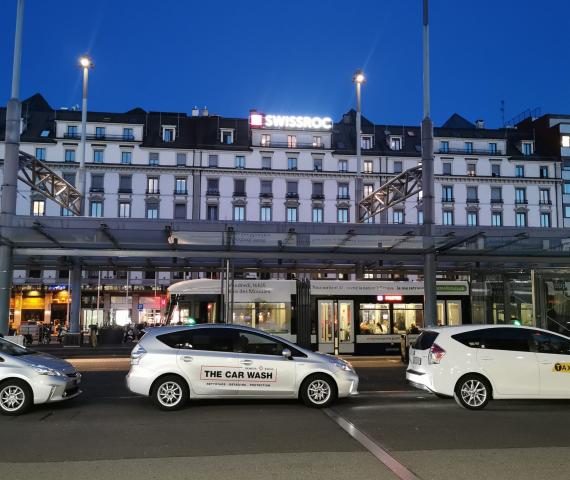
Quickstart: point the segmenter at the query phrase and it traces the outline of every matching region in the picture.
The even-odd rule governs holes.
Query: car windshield
[[[20,356],[27,355],[35,353],[34,351],[18,345],[1,338],[0,339],[0,354],[4,353],[11,356]]]

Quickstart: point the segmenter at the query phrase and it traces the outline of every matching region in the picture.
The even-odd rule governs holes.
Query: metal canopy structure
[[[134,219],[129,220],[62,217],[26,217],[18,216],[13,227],[5,229],[0,242],[13,245],[15,268],[26,268],[30,265],[58,269],[79,261],[84,270],[114,269],[139,270],[157,269],[214,271],[220,269],[223,260],[230,259],[236,271],[303,271],[320,270],[353,271],[363,267],[371,271],[421,272],[426,249],[421,225],[386,225],[298,224],[250,222],[169,221]],[[439,269],[460,273],[476,268],[557,268],[570,267],[570,232],[565,229],[494,227],[450,227],[436,226],[434,230],[433,248],[428,251],[438,257]]]
[[[20,151],[18,165],[18,179],[27,185],[34,191],[52,200],[59,205],[76,215],[80,215],[81,196],[79,191],[58,175],[45,164],[33,156],[24,152]]]
[[[359,202],[360,208],[364,215],[360,218],[360,222],[365,222],[367,219],[372,218],[382,212],[403,202],[408,198],[420,193],[422,190],[422,167],[419,165],[401,173],[383,185]]]

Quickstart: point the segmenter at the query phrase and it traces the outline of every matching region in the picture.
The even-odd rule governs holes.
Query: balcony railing
[[[539,201],[539,205],[552,205],[552,201],[550,200],[546,200],[542,199],[540,200]]]
[[[348,200],[350,199],[350,195],[346,194],[338,194],[337,196],[337,200]]]
[[[104,141],[108,140],[129,141],[135,141],[135,135],[128,135],[120,134],[122,135],[99,134],[86,134],[86,140],[97,140]],[[62,135],[64,139],[74,139],[81,140],[81,132],[66,132]]]
[[[290,198],[297,199],[299,198],[299,194],[296,192],[287,192],[286,194],[286,198]]]
[[[312,199],[315,200],[323,200],[325,197],[325,195],[321,193],[313,193],[311,196]]]
[[[120,194],[132,194],[132,188],[123,187],[119,187],[118,192]]]
[[[89,191],[91,192],[89,193],[104,193],[104,188],[102,187],[91,187]]]
[[[468,203],[479,203],[479,199],[477,198],[467,198],[466,201]]]
[[[147,189],[146,192],[147,195],[158,195],[160,194],[160,190],[158,189]]]
[[[176,189],[174,193],[176,195],[188,195],[188,190],[186,189]]]
[[[206,195],[211,196],[219,196],[220,194],[218,189],[208,189],[207,188]]]
[[[442,202],[447,203],[451,203],[455,202],[455,201],[454,197],[443,197],[442,200]]]
[[[260,198],[273,198],[273,193],[269,192],[264,192],[260,193]]]
[[[321,143],[322,144],[310,143],[303,143],[297,142],[296,144],[285,142],[276,142],[270,141],[272,142],[260,142],[259,146],[266,148],[272,147],[273,148],[278,148],[301,149],[325,149],[325,145]]]
[[[528,200],[526,199],[515,199],[515,204],[518,205],[523,205],[528,204]]]
[[[491,204],[503,204],[504,202],[502,198],[491,198]]]
[[[234,197],[244,197],[246,196],[246,192],[244,191],[234,191],[233,194]]]
[[[474,149],[460,148],[439,148],[438,151],[439,154],[448,154],[471,155],[503,155],[502,150],[498,149],[494,150],[486,149],[478,149],[472,148]]]

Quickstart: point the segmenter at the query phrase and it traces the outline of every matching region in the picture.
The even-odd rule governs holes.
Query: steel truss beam
[[[364,215],[358,221],[362,223],[388,209],[403,202],[408,198],[419,193],[422,189],[422,167],[419,165],[401,173],[380,187],[372,193],[360,201],[359,205]]]
[[[21,151],[19,152],[18,179],[27,185],[34,191],[52,200],[59,205],[76,215],[80,215],[81,195],[74,187],[58,175],[46,165],[33,156]]]

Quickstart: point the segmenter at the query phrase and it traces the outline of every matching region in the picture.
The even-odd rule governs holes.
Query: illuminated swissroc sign
[[[256,113],[252,112],[249,119],[250,127],[255,128],[296,129],[319,130],[332,130],[333,124],[332,118],[328,117],[294,116],[266,114]]]

